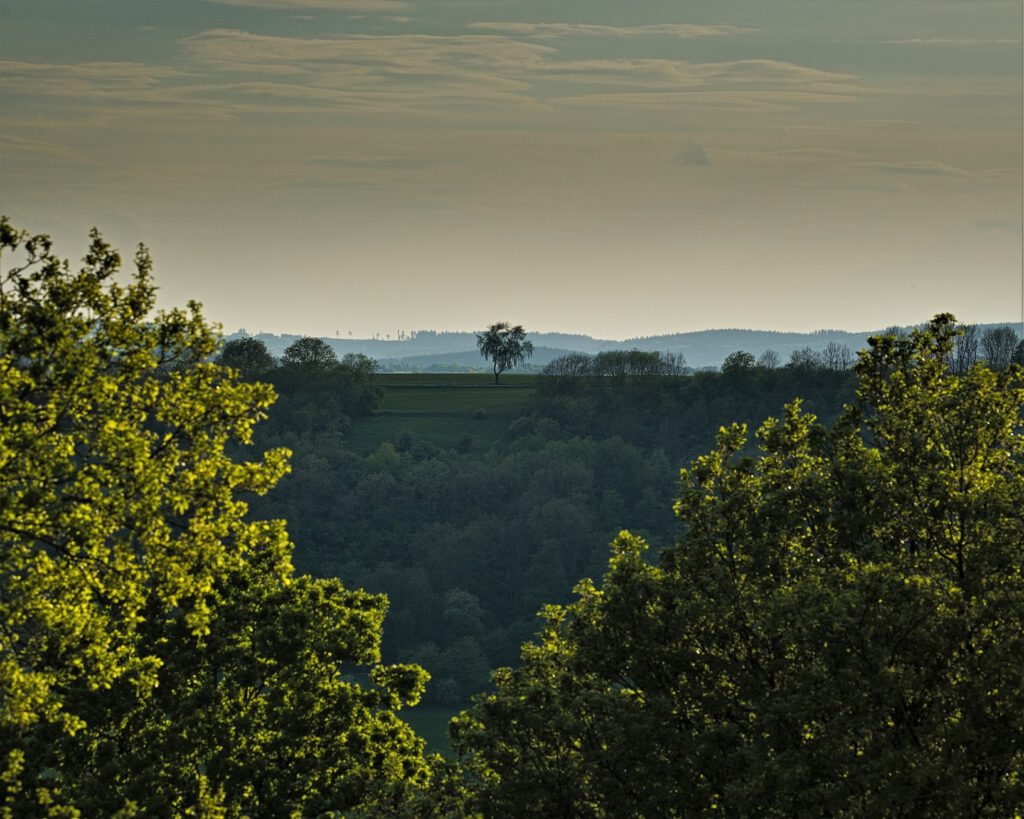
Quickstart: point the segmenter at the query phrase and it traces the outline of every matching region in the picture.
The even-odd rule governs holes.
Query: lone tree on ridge
[[[507,321],[491,325],[485,332],[477,334],[477,345],[482,356],[486,359],[492,361],[495,380],[495,384],[499,383],[499,375],[506,370],[520,365],[533,354],[533,344],[526,339],[526,332],[521,325],[511,326]]]

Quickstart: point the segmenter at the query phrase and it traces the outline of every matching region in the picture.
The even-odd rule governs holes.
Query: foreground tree
[[[583,580],[577,603],[545,610],[547,624],[536,642],[524,647],[522,668],[497,672],[497,690],[453,722],[453,740],[475,782],[477,806],[489,815],[614,816],[1014,816],[1024,803],[1024,381],[1019,367],[1000,373],[978,365],[959,378],[946,368],[954,331],[951,316],[938,316],[927,330],[873,339],[857,364],[858,398],[832,430],[825,430],[794,401],[782,420],[768,419],[758,432],[760,458],[740,457],[748,438],[742,425],[721,430],[717,448],[683,471],[677,510],[687,533],[653,565],[644,560],[645,543],[625,532],[616,540],[608,572],[600,587]]]
[[[0,629],[0,810],[3,816],[298,815],[338,811],[388,813],[429,776],[420,741],[393,711],[419,698],[426,676],[417,666],[381,666],[379,646],[385,599],[342,587],[340,583],[293,577],[284,522],[248,520],[244,494],[264,494],[287,470],[287,451],[275,449],[253,462],[234,462],[224,451],[229,442],[245,444],[275,396],[270,386],[240,382],[232,371],[208,362],[218,341],[196,306],[155,314],[149,255],[140,247],[131,284],[116,284],[121,259],[95,232],[83,266],[78,272],[52,254],[49,239],[16,231],[2,218],[0,228]],[[165,361],[200,362],[166,370]]]
[[[511,326],[507,321],[491,325],[485,332],[477,334],[477,345],[481,355],[492,362],[495,384],[499,384],[499,377],[502,372],[520,365],[533,355],[533,342],[526,340],[526,332],[521,325]]]

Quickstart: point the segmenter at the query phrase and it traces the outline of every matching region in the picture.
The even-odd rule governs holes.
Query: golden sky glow
[[[805,2],[534,0],[5,0],[0,8],[0,206],[18,225],[53,233],[65,255],[78,256],[93,223],[126,249],[142,239],[154,250],[165,305],[196,298],[228,329],[363,335],[421,328],[474,329],[503,318],[541,329],[618,337],[718,327],[867,329],[919,321],[942,309],[979,322],[1012,320],[1019,312],[1021,257],[1022,6],[1019,2],[812,0]]]

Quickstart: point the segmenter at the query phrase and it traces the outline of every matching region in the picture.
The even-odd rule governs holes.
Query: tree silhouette
[[[477,334],[477,345],[483,358],[492,361],[495,384],[499,383],[499,374],[521,364],[533,354],[534,348],[532,342],[526,340],[526,332],[521,325],[511,326],[507,321],[491,325],[485,332]]]

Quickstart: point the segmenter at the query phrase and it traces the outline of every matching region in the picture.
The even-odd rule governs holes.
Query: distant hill
[[[863,331],[823,330],[807,333],[738,329],[712,329],[699,331],[615,340],[594,338],[586,335],[555,333],[528,333],[536,348],[529,368],[540,368],[556,357],[574,351],[592,353],[608,350],[633,349],[682,353],[690,367],[697,369],[719,366],[728,354],[743,349],[759,357],[767,349],[776,350],[782,362],[788,361],[791,352],[808,347],[820,352],[829,342],[845,345],[853,351],[864,348],[870,335],[877,334],[880,330]],[[468,369],[487,369],[487,364],[478,354],[474,333],[424,330],[413,333],[401,340],[323,338],[340,357],[348,353],[362,353],[380,361],[383,369],[394,371],[464,371]],[[262,333],[257,336],[275,356],[280,356],[287,347],[302,336],[291,334],[278,335]],[[978,325],[981,330],[1002,326],[1002,324]],[[243,332],[230,335],[228,339],[243,337]],[[1006,322],[1008,326],[1017,327],[1015,322]]]

